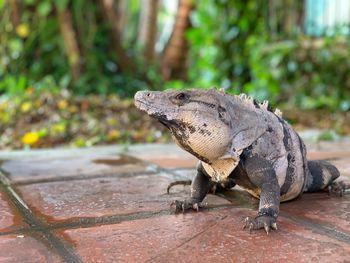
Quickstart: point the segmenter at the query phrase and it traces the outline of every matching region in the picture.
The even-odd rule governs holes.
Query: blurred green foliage
[[[245,92],[261,100],[267,99],[274,104],[286,104],[304,109],[312,109],[323,108],[333,111],[348,111],[350,107],[350,49],[349,43],[343,35],[335,35],[331,37],[313,38],[300,34],[297,30],[288,35],[281,33],[277,39],[270,36],[266,17],[268,16],[268,5],[263,1],[242,1],[226,0],[216,1],[214,5],[211,0],[203,0],[198,3],[196,11],[193,15],[193,28],[188,30],[187,34],[191,49],[190,58],[189,81],[175,81],[168,83],[166,87],[181,88],[190,86],[207,88],[215,86],[223,88],[232,93]]]
[[[27,87],[34,84],[40,87],[42,82],[48,84],[59,84],[62,86],[68,85],[65,79],[69,78],[67,71],[65,58],[57,52],[59,49],[59,36],[57,33],[58,28],[54,18],[48,16],[52,8],[52,3],[49,1],[43,1],[38,5],[36,10],[28,9],[33,5],[35,1],[25,0],[24,5],[28,7],[21,17],[20,24],[16,26],[12,23],[8,7],[1,10],[2,19],[0,25],[4,30],[0,31],[2,42],[6,45],[1,45],[0,54],[1,59],[0,68],[0,75],[1,79],[0,86],[0,92],[6,92],[10,94],[22,94]],[[45,85],[45,88],[49,89],[54,86],[58,85]],[[48,79],[50,83],[47,83]]]
[[[169,140],[169,135],[161,125],[144,114],[140,113],[133,105],[133,99],[122,99],[115,95],[89,95],[81,96],[73,95],[66,90],[54,91],[45,90],[39,91],[33,88],[29,88],[20,96],[0,97],[0,149],[53,147],[62,144],[74,147],[83,147],[101,144],[117,143],[119,144],[143,142],[165,142]]]
[[[76,94],[83,94],[96,93],[101,94],[116,93],[123,96],[131,96],[136,90],[149,88],[149,86],[137,72],[133,74],[122,72],[118,66],[116,56],[110,45],[108,30],[110,26],[102,21],[101,11],[96,1],[88,0],[77,0],[73,1],[65,0],[26,0],[21,3],[22,11],[19,24],[15,26],[11,19],[11,15],[8,6],[0,5],[0,29],[0,37],[1,41],[0,52],[0,93],[15,95],[22,94],[29,85],[37,89],[53,89],[57,87],[61,89],[70,88]],[[81,62],[84,72],[77,81],[73,83],[69,64],[65,55],[64,39],[60,33],[59,22],[54,10],[65,8],[68,4],[73,17],[73,21],[76,27],[79,38],[79,47],[85,58]],[[135,0],[129,7],[131,12],[135,12]],[[130,21],[132,27],[137,25],[137,21]],[[125,41],[130,40],[131,36],[126,34]],[[129,45],[130,51],[134,47]]]
[[[317,39],[310,38],[296,31],[292,35],[280,32],[278,39],[271,37],[269,25],[269,5],[264,1],[222,0],[216,1],[204,0],[196,2],[196,6],[191,15],[192,28],[185,32],[189,43],[188,70],[187,78],[165,82],[159,73],[159,55],[152,64],[142,59],[137,41],[138,22],[141,6],[140,1],[134,0],[128,1],[126,12],[128,13],[127,30],[123,31],[123,46],[137,68],[130,72],[122,71],[118,61],[118,57],[110,42],[110,24],[104,22],[98,1],[86,0],[41,0],[23,0],[19,23],[15,25],[4,1],[0,1],[0,40],[0,94],[13,95],[23,94],[29,86],[37,90],[58,90],[69,89],[75,94],[117,94],[123,97],[131,97],[137,89],[151,89],[195,87],[203,88],[221,87],[232,93],[246,92],[261,100],[268,99],[275,104],[285,103],[302,108],[324,108],[334,111],[338,110],[347,111],[350,107],[350,77],[349,44],[343,36],[324,37]],[[64,43],[56,13],[68,7],[72,15],[83,59],[80,63],[83,71],[78,80],[72,81],[69,62],[65,54]],[[164,12],[161,17],[166,17]]]
[[[258,39],[263,42],[266,33],[264,29],[264,14],[265,10],[263,1],[218,1],[214,4],[209,0],[204,0],[197,4],[197,9],[193,16],[193,28],[188,31],[187,34],[191,49],[191,65],[189,73],[189,79],[195,86],[202,87],[210,87],[216,85],[226,89],[237,91],[243,91],[243,85],[250,81],[250,67],[249,59],[251,51],[248,44],[251,39]]]
[[[253,43],[254,48],[250,58],[252,73],[252,81],[245,86],[247,92],[254,94],[260,91],[264,91],[264,87],[269,86],[267,94],[262,94],[260,96],[273,98],[278,102],[283,102],[287,101],[300,108],[308,109],[325,108],[335,111],[336,110],[346,111],[350,109],[350,63],[349,59],[350,53],[350,49],[347,43],[343,41],[341,37],[324,38],[318,41],[305,37],[301,37],[292,40],[269,44]]]
[[[191,25],[185,33],[188,44],[174,49],[183,51],[187,73],[184,78],[168,80],[163,74],[162,62],[171,32],[172,19],[177,19],[176,10],[167,7],[171,1],[163,1],[158,10],[158,38],[155,46],[156,54],[152,62],[144,58],[144,45],[139,42],[138,36],[142,6],[140,0],[121,0],[113,2],[117,17],[124,17],[119,37],[121,48],[116,48],[112,23],[106,17],[107,11],[101,5],[107,1],[79,0],[34,0],[12,1],[0,0],[0,148],[49,147],[61,144],[68,144],[79,147],[107,143],[161,142],[168,141],[167,133],[145,115],[135,110],[131,99],[136,90],[146,89],[187,88],[191,87],[204,88],[220,87],[231,93],[245,92],[260,100],[268,99],[273,104],[287,108],[297,107],[303,110],[293,110],[286,114],[293,124],[305,127],[335,128],[341,134],[349,134],[348,116],[350,105],[350,45],[346,35],[336,34],[314,38],[304,35],[300,24],[285,29],[284,18],[287,14],[297,17],[303,5],[290,0],[268,1],[240,0],[197,1],[190,15]],[[62,22],[59,18],[59,12],[68,10],[71,16],[71,23],[80,53],[78,78],[72,72],[72,66],[78,59],[67,51],[67,40],[62,32]],[[134,65],[131,70],[124,70],[121,49]],[[312,110],[313,120],[303,114],[306,110],[322,109],[319,117]],[[326,132],[319,139],[330,139],[335,134]],[[342,114],[324,116],[327,111],[342,111]],[[288,13],[294,4],[294,13]],[[280,5],[271,8],[272,3]],[[17,3],[17,8],[10,4]]]

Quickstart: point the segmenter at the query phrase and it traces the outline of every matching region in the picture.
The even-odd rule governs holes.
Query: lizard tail
[[[333,165],[326,161],[322,160],[315,160],[311,161],[308,161],[308,168],[309,172],[304,190],[304,192],[314,192],[322,190],[327,188],[334,180],[340,176],[340,174],[337,168]]]

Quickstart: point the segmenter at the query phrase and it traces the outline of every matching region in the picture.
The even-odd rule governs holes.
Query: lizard
[[[342,193],[344,186],[333,181],[340,176],[338,169],[330,163],[324,160],[307,160],[305,144],[297,133],[288,122],[283,119],[281,111],[270,107],[268,101],[258,102],[247,94],[233,95],[227,94],[223,90],[211,89],[186,89],[184,90],[147,91],[138,91],[134,97],[135,106],[160,122],[168,128],[175,143],[198,159],[197,173],[191,183],[191,190],[190,197],[182,201],[177,200],[172,203],[176,211],[199,210],[205,197],[213,184],[224,189],[228,189],[238,185],[255,197],[259,199],[259,208],[256,217],[245,217],[243,228],[251,230],[265,229],[267,235],[271,229],[277,230],[277,219],[279,212],[280,202],[293,200],[305,192],[313,192],[328,188],[331,189],[333,185]]]

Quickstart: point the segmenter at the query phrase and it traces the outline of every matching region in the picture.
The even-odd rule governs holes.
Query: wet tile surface
[[[165,158],[157,157],[153,157],[147,160],[147,161],[151,162],[163,168],[172,169],[179,167],[184,168],[191,168],[195,169],[196,166],[198,162],[195,158],[191,159],[171,158],[167,157]]]
[[[181,199],[185,196],[189,196],[189,187],[181,187],[178,189],[173,189],[170,194],[166,194],[166,188],[172,180],[168,178],[157,175],[143,175],[141,174],[137,176],[95,179],[34,184],[26,185],[17,187],[18,191],[24,200],[37,216],[49,223],[77,218],[88,217],[96,217],[116,215],[124,215],[143,212],[157,212],[170,209],[170,204],[176,199]],[[230,204],[225,199],[211,195],[206,201],[211,205],[217,205]]]
[[[101,178],[85,180],[56,182],[25,185],[17,187],[18,191],[25,201],[38,216],[42,215],[48,220],[67,220],[71,218],[88,217],[95,217],[113,215],[121,215],[147,211],[158,211],[168,209],[171,202],[170,196],[166,194],[166,190],[167,186],[171,180],[157,175],[145,175],[141,174],[137,176],[108,178]]]
[[[248,231],[242,231],[240,223],[241,216],[251,215],[250,211],[230,210],[224,219],[217,221],[204,232],[192,238],[187,242],[167,253],[154,259],[154,262],[176,262],[180,258],[185,258],[187,262],[293,262],[328,262],[332,257],[332,262],[344,262],[348,257],[350,250],[348,245],[323,235],[318,234],[299,225],[294,222],[282,217],[280,218],[279,223],[280,228],[278,232],[273,232],[268,236],[262,231],[254,232],[250,234]],[[224,214],[224,211],[219,214]]]
[[[85,260],[108,262],[118,261],[123,262],[138,262],[142,261],[159,262],[279,262],[325,262],[331,258],[333,262],[342,262],[347,259],[350,252],[350,245],[316,233],[311,230],[306,229],[292,221],[282,217],[279,224],[281,229],[277,232],[273,232],[268,236],[262,231],[252,233],[242,230],[242,219],[255,212],[251,210],[234,208],[219,210],[203,213],[192,213],[175,216],[171,215],[148,219],[122,223],[117,225],[106,226],[95,228],[67,230],[62,232],[72,240],[81,258]]]
[[[18,211],[16,209],[14,205],[9,199],[4,190],[0,188],[0,233],[3,232],[7,232],[17,230],[26,226],[22,217]]]
[[[350,197],[338,197],[330,196],[326,193],[304,193],[302,197],[296,200],[282,204],[280,208],[282,212],[285,212],[292,216],[296,216],[301,219],[306,219],[316,223],[322,224],[334,229],[337,229],[341,231],[345,231],[350,237]]]
[[[153,163],[162,167],[170,169],[175,168],[195,168],[197,164],[198,160],[194,157],[174,144],[168,145],[155,145],[154,147],[150,147],[143,149],[131,149],[127,154],[136,158],[149,162]]]
[[[95,228],[67,230],[63,233],[68,236],[74,243],[79,254],[84,261],[90,259],[92,262],[100,260],[103,262],[143,262],[173,249],[202,232],[208,227],[208,224],[216,224],[216,218],[208,213],[201,213],[197,215],[190,214],[175,216],[173,215],[121,223],[117,225],[104,226]],[[197,227],[193,228],[194,224]]]
[[[64,262],[58,254],[56,253],[54,248],[50,248],[46,246],[40,241],[35,238],[25,235],[19,234],[17,235],[12,235],[0,236],[0,262],[16,262],[27,263],[31,262],[42,263],[51,262],[53,263]]]
[[[6,173],[12,182],[17,183],[19,182],[24,183],[29,181],[32,182],[43,180],[53,180],[58,178],[73,177],[104,176],[108,174],[122,174],[130,172],[135,173],[141,172],[147,170],[147,165],[134,158],[121,155],[109,156],[101,156],[92,154],[87,156],[68,156],[57,159],[56,157],[45,157],[45,156],[33,158],[19,159],[4,161],[1,166],[2,170]]]
[[[205,262],[348,262],[350,253],[350,195],[342,197],[330,196],[326,193],[305,194],[299,199],[281,204],[278,222],[279,230],[271,232],[267,237],[264,231],[250,232],[242,229],[243,219],[247,216],[256,216],[259,201],[251,197],[248,193],[235,189],[214,195],[209,194],[204,202],[208,204],[200,213],[176,214],[170,212],[170,203],[176,199],[183,199],[189,195],[190,186],[175,185],[171,190],[170,195],[166,194],[167,185],[176,179],[188,180],[194,177],[197,160],[174,145],[147,145],[131,147],[123,154],[110,148],[104,153],[103,149],[84,151],[51,151],[47,154],[20,155],[7,153],[8,159],[0,163],[0,168],[12,184],[13,193],[4,187],[0,188],[0,262]],[[350,181],[350,152],[332,148],[328,145],[326,149],[314,147],[309,153],[309,159],[328,159],[339,168],[343,178]],[[23,207],[13,204],[16,193],[32,211],[23,211]]]

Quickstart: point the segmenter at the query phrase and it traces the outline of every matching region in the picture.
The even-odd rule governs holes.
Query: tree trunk
[[[138,41],[143,47],[143,51],[144,57],[146,61],[152,61],[154,57],[157,31],[157,20],[159,0],[141,0],[141,12],[139,24]]]
[[[189,17],[190,13],[194,7],[194,0],[180,0],[176,18],[174,28],[166,48],[163,55],[161,63],[162,69],[162,75],[164,80],[175,79],[181,79],[185,78],[186,74],[186,69],[188,49],[188,44],[186,40],[185,35],[186,30],[190,27],[190,22]]]
[[[60,10],[60,8],[56,8],[59,24],[60,30],[63,37],[66,53],[70,67],[73,81],[76,81],[80,77],[81,73],[81,66],[80,64],[81,56],[77,39],[76,33],[74,27],[71,13],[69,9]]]
[[[300,32],[302,32],[303,28],[304,3],[304,1],[284,0],[284,4],[283,9],[284,9],[283,22],[283,30],[287,35],[291,35],[296,28]]]
[[[117,3],[118,19],[117,23],[118,23],[117,27],[120,35],[121,40],[122,38],[124,29],[127,25],[127,9],[128,1],[130,0],[119,0]]]
[[[304,32],[304,24],[305,8],[305,0],[302,0],[297,2],[297,25],[300,29],[300,32]]]
[[[9,5],[11,9],[11,19],[12,23],[14,26],[15,27],[20,24],[20,5],[18,1],[19,0],[9,0]]]
[[[293,31],[294,28],[297,27],[297,13],[296,4],[294,1],[286,0],[285,1],[283,9],[284,16],[283,27],[283,33],[285,33],[288,35],[290,35]]]
[[[136,70],[136,68],[129,56],[127,55],[125,50],[122,45],[121,40],[121,34],[119,30],[119,20],[115,8],[114,4],[114,0],[99,0],[100,4],[102,8],[104,19],[109,23],[110,27],[110,35],[112,44],[115,49],[116,54],[118,59],[118,64],[122,70],[122,71],[127,72],[132,72]]]

